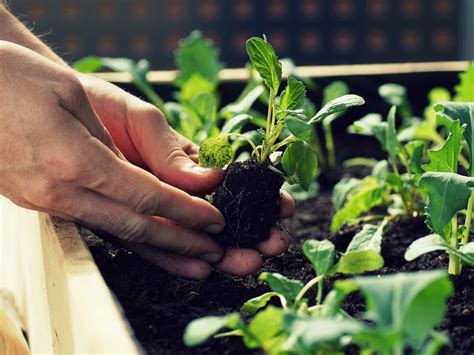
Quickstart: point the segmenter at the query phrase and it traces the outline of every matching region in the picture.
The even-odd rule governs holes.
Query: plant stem
[[[461,245],[466,245],[469,241],[469,237],[471,225],[472,215],[473,206],[474,194],[474,188],[471,188],[471,196],[468,202],[466,217],[465,224],[465,228],[463,236],[461,243]]]
[[[459,275],[461,271],[460,265],[461,266],[459,258],[455,255],[453,254],[449,254],[449,260],[448,273],[454,275]],[[457,225],[458,227],[457,218],[457,214],[455,214],[455,215],[452,219],[451,241],[450,242],[451,246],[457,250],[458,248]]]
[[[298,140],[298,139],[293,136],[289,136],[282,141],[275,145],[273,145],[271,149],[274,151],[275,151],[284,146]]]
[[[305,285],[304,286],[297,295],[294,302],[297,305],[308,291],[310,289],[315,285],[319,283],[318,282],[324,278],[324,275],[320,275],[312,279]]]
[[[248,142],[251,146],[253,150],[258,159],[259,157],[258,148],[249,138],[242,134],[238,133],[228,133],[227,136],[233,136],[237,137],[242,138]]]
[[[324,278],[322,278],[318,283],[317,300],[317,305],[320,305],[322,301],[323,290],[324,282]]]
[[[325,143],[328,154],[328,166],[333,169],[336,165],[336,155],[334,141],[331,125],[329,124],[324,124],[324,121],[323,124],[323,128],[325,136]]]
[[[402,190],[398,188],[398,192],[402,200],[403,205],[405,210],[405,213],[409,216],[411,215],[409,206],[406,200],[406,198]],[[399,178],[400,176],[400,174],[397,166],[395,162],[392,161],[391,164],[394,172]]]

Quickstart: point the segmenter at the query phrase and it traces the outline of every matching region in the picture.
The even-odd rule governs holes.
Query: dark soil
[[[139,341],[150,354],[254,354],[245,348],[237,338],[214,340],[196,349],[187,349],[182,342],[182,336],[185,326],[193,319],[207,315],[219,315],[238,310],[244,301],[268,291],[267,287],[257,282],[257,275],[243,277],[235,277],[215,272],[206,281],[190,281],[176,278],[122,249],[118,249],[89,234],[86,239],[98,265],[108,285],[114,292],[122,305]],[[336,246],[339,251],[343,251],[353,236],[361,227],[345,227],[334,235],[328,231],[331,216],[333,212],[330,196],[326,194],[315,198],[298,203],[295,215],[286,225],[292,236],[293,242],[288,252],[281,256],[266,258],[263,271],[279,272],[290,277],[308,281],[314,273],[299,248],[306,239],[318,239],[329,238]],[[396,220],[387,228],[382,247],[386,266],[371,274],[383,274],[439,268],[447,269],[448,257],[442,253],[431,253],[411,262],[406,262],[403,257],[406,247],[414,240],[429,233],[421,217],[416,219]],[[446,354],[466,355],[474,353],[474,270],[466,268],[461,276],[452,277],[455,288],[455,294],[449,302],[446,318],[439,329],[448,333],[451,338],[452,347],[442,350]],[[344,307],[351,315],[364,311],[364,305],[359,295],[353,294],[346,300]]]
[[[256,159],[233,163],[227,168],[224,180],[213,196],[212,202],[224,215],[226,224],[224,231],[214,238],[221,244],[242,247],[251,247],[268,238],[270,228],[274,226],[278,219],[280,207],[280,189],[283,183],[283,178],[269,168],[270,162],[261,165]]]

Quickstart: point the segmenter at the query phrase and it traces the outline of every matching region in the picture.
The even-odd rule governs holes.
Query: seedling
[[[436,250],[443,250],[449,253],[450,258],[448,271],[452,274],[461,274],[462,263],[474,267],[474,242],[469,243],[473,203],[474,187],[474,165],[472,159],[474,148],[472,137],[472,129],[474,125],[474,103],[465,103],[443,102],[434,106],[439,120],[444,125],[449,126],[449,135],[443,146],[439,150],[428,152],[430,162],[424,166],[425,173],[420,178],[418,184],[428,195],[428,201],[426,207],[427,226],[435,233],[414,242],[408,249],[405,255],[406,260],[412,260],[423,254]],[[459,159],[463,146],[463,136],[466,141],[470,157],[469,176],[458,175]],[[466,209],[466,218],[463,226],[458,226],[458,213]]]
[[[396,113],[396,106],[392,106],[388,115],[387,121],[383,121],[381,116],[377,114],[371,114],[354,123],[350,128],[350,132],[375,137],[380,142],[382,149],[388,154],[387,159],[374,164],[372,174],[364,179],[343,179],[335,187],[333,191],[333,199],[337,212],[334,216],[331,225],[331,230],[336,231],[345,223],[357,223],[361,221],[360,216],[377,206],[388,205],[388,218],[392,219],[398,215],[412,216],[421,213],[424,197],[422,192],[415,186],[413,176],[422,172],[421,166],[425,144],[422,140],[415,140],[405,144],[400,141],[395,123]],[[384,215],[365,216],[363,220],[386,218]]]
[[[269,228],[275,224],[279,208],[279,193],[283,180],[298,184],[307,189],[316,178],[318,163],[315,152],[312,146],[314,129],[313,125],[352,106],[362,105],[365,101],[357,95],[345,95],[330,101],[318,112],[311,117],[306,116],[305,105],[306,89],[304,83],[291,76],[288,77],[285,89],[279,94],[282,78],[282,66],[273,48],[265,39],[255,37],[247,40],[246,49],[253,67],[259,74],[269,93],[267,115],[264,128],[260,129],[258,141],[253,141],[243,134],[237,133],[228,133],[206,140],[201,147],[199,156],[201,165],[208,167],[223,167],[233,162],[229,154],[230,148],[229,138],[246,139],[252,148],[252,160],[234,163],[229,166],[223,185],[217,191],[212,202],[219,208],[226,218],[226,229],[221,237],[223,243],[244,246],[251,246],[267,237]]]
[[[400,355],[410,350],[417,353],[434,354],[449,340],[446,336],[433,330],[443,319],[448,298],[452,293],[452,286],[446,274],[441,271],[426,271],[422,272],[383,276],[359,277],[336,282],[333,290],[328,293],[322,303],[319,293],[316,304],[311,303],[303,297],[310,288],[321,275],[304,285],[301,281],[288,279],[278,274],[263,273],[259,278],[269,284],[272,291],[246,302],[240,312],[253,316],[247,324],[237,313],[219,317],[215,316],[205,317],[192,321],[186,328],[183,339],[187,346],[194,347],[204,343],[211,337],[240,336],[247,347],[251,349],[261,349],[269,354],[290,354],[339,353],[343,351],[345,346],[352,344],[357,345],[361,353],[375,353]],[[361,292],[365,299],[367,310],[365,315],[351,316],[340,307],[346,296],[356,291]],[[328,262],[332,257],[331,250],[320,244],[319,255],[311,261],[318,270],[328,270]],[[280,299],[280,306],[267,305],[272,297]],[[221,333],[222,328],[229,330]]]

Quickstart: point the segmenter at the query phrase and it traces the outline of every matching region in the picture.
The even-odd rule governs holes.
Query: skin
[[[162,113],[155,107],[98,78],[76,73],[0,5],[0,120],[0,193],[20,206],[49,213],[109,233],[111,240],[126,247],[175,275],[192,278],[206,278],[214,268],[236,275],[245,275],[258,271],[262,264],[261,254],[276,255],[285,251],[290,243],[286,233],[272,229],[268,240],[251,249],[222,248],[211,237],[224,228],[224,219],[220,212],[200,196],[214,190],[221,182],[224,174],[222,170],[201,168],[197,164],[198,147],[170,128]],[[282,193],[281,218],[289,217],[294,209],[294,201],[286,194]]]

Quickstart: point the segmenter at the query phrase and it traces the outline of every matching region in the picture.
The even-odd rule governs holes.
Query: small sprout
[[[220,136],[213,138],[209,138],[202,143],[199,153],[199,161],[201,166],[211,168],[223,168],[227,165],[232,162],[234,155],[233,149],[228,140],[227,136]]]

